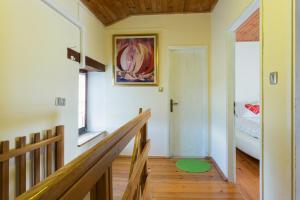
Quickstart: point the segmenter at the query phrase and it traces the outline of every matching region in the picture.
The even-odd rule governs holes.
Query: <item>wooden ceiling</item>
[[[236,38],[237,42],[244,42],[259,41],[260,26],[259,11],[258,9],[257,11],[252,14],[237,30],[236,33]]]
[[[95,15],[104,25],[110,25],[129,16],[136,15],[161,14],[184,13],[204,13],[211,12],[219,0],[81,0]]]

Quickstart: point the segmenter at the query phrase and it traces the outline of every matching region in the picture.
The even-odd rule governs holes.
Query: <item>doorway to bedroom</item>
[[[236,179],[236,183],[240,189],[245,199],[249,199],[258,200],[260,197],[260,176],[261,140],[261,81],[260,52],[259,32],[260,26],[259,9],[257,9],[235,30],[234,59],[235,64],[234,71],[234,131],[235,171]]]

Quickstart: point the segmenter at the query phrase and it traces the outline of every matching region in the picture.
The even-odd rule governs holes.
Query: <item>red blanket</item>
[[[249,104],[245,104],[245,108],[246,108],[252,112],[257,115],[260,113],[260,106],[258,105]]]

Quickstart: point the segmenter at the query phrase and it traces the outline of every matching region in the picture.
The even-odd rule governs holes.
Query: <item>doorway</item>
[[[257,0],[247,8],[243,14],[233,23],[229,30],[227,44],[230,49],[228,58],[229,74],[229,80],[228,115],[228,172],[230,181],[236,183],[245,199],[252,199],[257,200],[261,198],[261,166],[262,152],[261,95],[261,90],[262,86],[261,79],[261,60],[260,56],[261,52],[260,40],[259,36],[260,30],[260,21],[259,0]]]
[[[261,136],[261,105],[260,101],[261,97],[260,80],[261,75],[260,66],[260,49],[259,40],[252,37],[253,36],[247,37],[243,36],[242,38],[237,38],[235,45],[235,101],[234,99],[235,108],[234,123],[236,159],[236,182],[241,191],[242,194],[245,199],[258,200],[259,198],[259,169],[261,154],[260,156]],[[252,16],[258,15],[258,10]]]
[[[170,155],[173,157],[204,157],[208,155],[208,74],[207,70],[208,62],[207,47],[173,47],[169,49],[170,77]]]

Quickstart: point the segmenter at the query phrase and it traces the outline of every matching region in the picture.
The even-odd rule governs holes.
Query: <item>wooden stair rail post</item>
[[[53,150],[52,146],[53,146],[52,144],[48,144],[46,147],[46,177],[47,177],[52,174],[52,148]],[[48,139],[50,139],[52,136],[52,130],[47,130],[45,138]]]
[[[32,166],[33,178],[32,184],[35,185],[40,182],[40,149],[37,149],[33,151],[33,158],[32,162],[33,162]],[[33,143],[37,143],[40,142],[40,133],[35,133],[33,136]]]
[[[141,179],[142,179],[141,187],[142,195],[143,196],[146,198],[148,198],[148,188],[150,187],[149,184],[150,171],[148,171],[148,157],[145,163],[144,168],[143,170]],[[145,123],[141,130],[141,149],[144,149],[147,143],[148,139],[148,125],[149,124]]]
[[[3,200],[8,200],[9,198],[9,160],[5,160],[5,161],[0,162],[0,199]],[[9,141],[2,141],[4,142],[0,142],[0,154],[3,154],[9,151]]]
[[[57,170],[64,166],[64,161],[64,126],[57,126],[56,129],[56,136],[61,136],[61,140],[56,143],[55,148],[55,166],[55,170]]]
[[[90,195],[90,199],[93,200],[111,200],[113,199],[112,188],[112,170],[111,166],[109,167],[108,167],[106,171],[102,176],[100,179],[92,189]]]
[[[26,152],[23,153],[25,154],[20,155],[15,158],[16,162],[16,196],[18,196],[26,191]],[[26,137],[24,136],[22,137],[18,137],[16,140],[16,148],[21,148],[25,146],[26,144]]]

